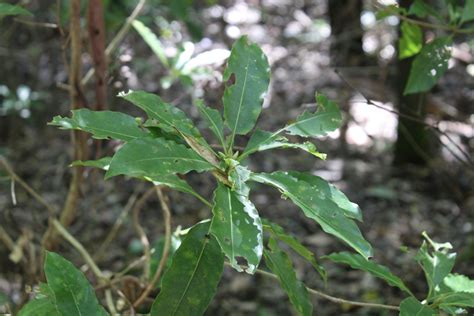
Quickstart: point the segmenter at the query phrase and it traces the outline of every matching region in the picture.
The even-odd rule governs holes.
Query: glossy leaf
[[[80,315],[107,315],[107,314],[96,298],[94,289],[90,284],[82,272],[75,268],[74,265],[59,255],[48,251],[46,257],[44,269],[49,288],[54,295],[56,307],[60,314],[69,316]]]
[[[462,16],[461,17],[461,21],[462,23],[474,20],[474,0],[466,0],[465,3],[463,10]]]
[[[342,118],[337,104],[327,99],[324,95],[318,94],[316,97],[318,107],[316,112],[312,113],[310,111],[306,111],[298,117],[294,123],[292,123],[285,127],[285,131],[290,134],[305,137],[315,137],[324,136],[335,130],[340,126]]]
[[[244,151],[240,157],[242,159],[253,153],[277,148],[295,148],[303,150],[321,159],[326,159],[326,154],[321,153],[317,151],[316,147],[313,143],[309,142],[299,143],[292,143],[285,137],[278,134],[273,133],[257,129],[252,135]]]
[[[211,129],[214,134],[218,139],[221,145],[225,146],[224,129],[224,124],[220,113],[216,110],[208,107],[204,104],[202,100],[197,100],[195,104],[198,108],[201,115],[206,121],[208,123],[208,127]]]
[[[13,16],[20,15],[33,16],[33,14],[29,11],[21,7],[22,6],[13,5],[6,3],[0,3],[0,18],[4,16]]]
[[[312,315],[312,305],[309,298],[309,294],[304,284],[297,279],[292,263],[288,255],[278,247],[277,241],[270,237],[269,244],[269,250],[265,249],[264,253],[266,265],[278,278],[282,287],[288,295],[292,304],[297,311],[299,315]]]
[[[193,123],[186,115],[185,113],[176,107],[162,101],[160,97],[154,94],[148,93],[141,91],[133,92],[119,94],[120,96],[141,108],[147,113],[148,117],[157,121],[157,126],[166,133],[175,134],[183,138],[190,147],[201,156],[205,158],[209,162],[217,166],[218,162],[215,157],[215,153],[207,143]],[[152,121],[148,120],[148,126],[151,126]]]
[[[263,246],[262,241],[262,224],[254,205],[249,201],[247,196],[242,195],[219,183],[214,193],[214,206],[212,210],[213,216],[211,227],[211,232],[216,238],[222,250],[229,259],[232,267],[239,271],[243,271],[241,264],[237,261],[239,257],[245,259],[247,268],[244,269],[248,273],[253,274],[258,266],[262,255]]]
[[[327,275],[325,269],[321,265],[317,263],[316,259],[313,253],[294,237],[291,235],[286,233],[282,227],[265,219],[262,219],[263,225],[263,229],[271,234],[275,238],[287,244],[290,248],[309,262],[318,272],[322,278],[326,282],[327,280]]]
[[[151,311],[152,316],[164,315],[171,316],[197,316],[203,314],[214,295],[223,271],[224,257],[218,244],[214,237],[208,234],[210,224],[208,222],[196,224],[189,232],[173,257],[173,261],[170,267],[163,276],[161,291],[154,302]]]
[[[138,138],[148,136],[147,132],[139,127],[136,119],[130,116],[120,112],[106,111],[93,111],[86,109],[72,110],[72,118],[63,117],[59,116],[55,116],[49,125],[59,126],[62,129],[70,129],[81,130],[92,134],[94,138],[101,139],[106,139],[110,138],[128,141]]]
[[[175,173],[186,173],[192,170],[199,171],[212,170],[213,166],[190,149],[176,143],[159,138],[155,139],[147,138],[135,140],[125,144],[114,156],[106,173],[106,179],[121,174],[136,177],[152,177],[172,174]]]
[[[429,286],[429,292],[428,299],[432,296],[436,287],[440,285],[444,279],[451,271],[454,265],[456,257],[456,253],[449,252],[453,247],[448,243],[442,244],[433,242],[428,238],[428,243],[424,241],[415,258],[424,270],[425,276]],[[429,243],[434,251],[430,252],[428,244]]]
[[[103,170],[107,170],[109,168],[112,158],[113,157],[104,157],[97,160],[92,160],[82,161],[78,160],[71,163],[71,166],[80,166],[98,168]]]
[[[418,55],[417,55],[412,64],[407,84],[404,91],[404,95],[409,94],[422,92],[430,90],[435,85],[438,80],[445,72],[448,68],[448,62],[451,56],[451,51],[450,47],[452,43],[451,37],[439,37],[423,47]]]
[[[404,21],[401,25],[401,33],[402,35],[399,41],[399,59],[402,59],[410,57],[419,53],[422,48],[423,42],[423,34],[421,29],[418,25]]]
[[[258,45],[249,43],[246,35],[234,43],[223,78],[226,81],[230,80],[232,75],[236,82],[226,87],[223,98],[224,112],[225,122],[232,132],[232,135],[245,135],[253,128],[261,111],[262,103],[268,88],[270,76],[270,68],[266,57]]]
[[[368,272],[374,276],[381,279],[385,281],[390,285],[396,287],[410,295],[414,295],[412,293],[406,286],[401,279],[392,273],[390,271],[387,267],[376,263],[372,261],[367,260],[358,254],[354,254],[346,252],[342,252],[338,253],[334,253],[327,256],[326,257],[337,263],[349,264],[352,268],[362,270]]]
[[[276,187],[285,196],[290,198],[296,205],[300,207],[306,216],[315,220],[322,228],[325,232],[334,236],[342,240],[363,256],[367,258],[372,256],[372,249],[369,243],[365,240],[356,224],[351,218],[347,217],[347,212],[339,207],[330,197],[330,191],[326,188],[319,188],[299,178],[301,174],[297,172],[276,172],[269,174],[264,173],[251,175],[252,180],[270,185]]]
[[[335,186],[331,184],[322,178],[308,173],[292,172],[291,174],[298,179],[306,182],[316,188],[319,194],[331,200],[338,205],[340,209],[344,211],[345,216],[353,219],[357,219],[358,221],[362,221],[362,213],[359,206],[355,203],[351,202],[344,193]]]
[[[157,95],[141,91],[129,91],[131,92],[118,94],[119,96],[131,102],[146,112],[149,118],[157,120],[159,124],[158,126],[167,132],[174,133],[178,132],[191,137],[198,138],[202,138],[198,130],[194,126],[193,122],[189,119],[183,111],[173,105],[166,103]]]
[[[422,316],[429,316],[438,315],[438,313],[433,309],[432,308],[422,304],[416,299],[412,297],[410,297],[403,300],[400,305],[400,311],[399,315],[402,316],[415,316],[413,315]]]
[[[170,174],[166,175],[162,174],[163,175],[157,175],[149,177],[145,177],[145,179],[151,181],[155,185],[163,185],[181,192],[190,194],[196,197],[201,201],[201,196],[184,180],[175,174]]]
[[[462,308],[474,308],[474,293],[464,292],[448,292],[436,296],[432,299],[434,304],[443,308],[451,308],[455,307]]]
[[[155,54],[163,65],[168,68],[169,66],[168,60],[166,56],[164,48],[161,42],[155,34],[146,26],[141,22],[137,20],[132,21],[132,25],[139,34]]]

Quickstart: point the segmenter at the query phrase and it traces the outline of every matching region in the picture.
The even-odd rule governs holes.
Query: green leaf
[[[357,254],[353,254],[346,252],[342,252],[338,253],[334,253],[325,257],[337,263],[349,264],[352,268],[362,270],[368,272],[374,276],[383,280],[387,282],[391,286],[397,287],[408,294],[413,296],[412,292],[409,290],[400,278],[390,272],[388,268],[384,266],[368,260]]]
[[[253,128],[261,111],[263,99],[268,88],[270,76],[270,68],[266,56],[256,44],[250,44],[245,35],[234,43],[223,78],[226,82],[230,79],[232,74],[235,78],[235,83],[226,87],[223,98],[225,122],[232,132],[231,145],[235,135],[245,135]]]
[[[54,295],[56,307],[60,314],[69,316],[78,315],[107,315],[107,314],[96,298],[94,289],[90,284],[82,272],[75,268],[74,265],[56,253],[48,252],[46,256],[45,265],[44,269],[49,288]]]
[[[138,125],[136,119],[121,112],[105,111],[93,111],[86,109],[72,110],[72,118],[57,116],[55,116],[51,122],[47,124],[51,125],[58,126],[62,129],[70,129],[81,130],[92,134],[94,138],[101,139],[106,139],[110,138],[128,141],[138,138],[147,136],[149,134],[146,131],[141,129]]]
[[[420,18],[424,18],[430,15],[436,18],[441,22],[444,22],[442,17],[437,11],[437,10],[422,0],[415,0],[413,4],[410,7],[408,13],[410,15],[414,15]]]
[[[423,47],[418,55],[417,55],[412,64],[407,84],[404,91],[404,95],[422,92],[430,90],[435,85],[438,80],[445,72],[448,68],[448,62],[451,56],[451,51],[450,46],[452,43],[451,37],[439,37],[434,40]]]
[[[166,239],[162,236],[155,242],[153,248],[153,252],[150,259],[150,275],[154,275],[158,267],[162,257],[165,240]],[[163,275],[167,270],[171,265],[173,260],[174,255],[181,244],[181,239],[174,234],[171,237],[170,249],[169,250],[168,257],[166,261],[164,270],[163,271]],[[161,286],[161,281],[160,284]]]
[[[201,115],[206,121],[209,127],[222,145],[225,146],[224,133],[224,124],[222,120],[221,114],[216,110],[208,107],[204,104],[202,100],[198,100],[194,103],[198,108]]]
[[[209,204],[206,200],[195,191],[185,180],[181,179],[178,175],[174,174],[170,174],[166,175],[162,174],[160,175],[150,176],[146,176],[145,179],[146,180],[153,182],[154,185],[164,185],[168,187],[184,193],[187,193],[192,195],[207,205]]]
[[[7,16],[24,15],[29,16],[33,16],[33,14],[29,11],[19,6],[6,3],[0,3],[0,17]]]
[[[427,242],[424,241],[415,258],[424,270],[425,276],[429,286],[429,290],[428,299],[432,296],[438,285],[440,285],[444,279],[451,271],[454,265],[456,257],[456,253],[449,252],[452,248],[451,244],[447,243],[442,244],[433,242],[426,234],[424,234],[425,238],[429,241]],[[428,242],[432,248],[433,248],[433,252],[429,252]]]
[[[336,187],[320,177],[306,173],[292,172],[292,176],[296,177],[297,179],[302,180],[308,183],[318,190],[321,195],[331,200],[338,205],[340,209],[344,211],[345,216],[362,222],[362,213],[360,208],[357,204],[350,201],[345,194]]]
[[[413,315],[422,316],[429,316],[438,315],[438,313],[433,309],[427,306],[422,304],[416,299],[412,297],[410,297],[403,300],[400,305],[400,311],[399,315],[402,316],[415,316]]]
[[[258,174],[252,174],[251,179],[257,182],[264,183],[276,187],[282,192],[283,196],[289,197],[295,204],[301,208],[306,216],[313,219],[320,224],[324,231],[342,240],[366,258],[372,257],[372,249],[369,243],[365,240],[356,224],[352,219],[348,217],[348,212],[340,208],[336,202],[331,199],[331,192],[328,186],[319,188],[303,180],[301,173],[295,172],[276,172],[269,174],[264,173]]]
[[[264,131],[257,129],[252,135],[247,145],[239,159],[242,159],[253,153],[271,149],[280,148],[294,148],[301,149],[321,159],[326,159],[326,154],[321,153],[317,151],[316,146],[310,142],[298,143],[293,143],[289,142],[287,138],[278,134]]]
[[[282,287],[288,295],[291,302],[297,311],[299,315],[312,315],[312,305],[309,298],[309,294],[304,284],[297,279],[292,263],[288,255],[279,248],[277,242],[272,238],[269,239],[269,246],[270,250],[264,250],[265,261],[268,267],[278,278]]]
[[[163,65],[167,68],[169,68],[169,63],[165,53],[164,48],[161,42],[155,34],[146,26],[141,22],[137,20],[132,21],[132,25],[139,34],[155,54]]]
[[[203,314],[214,295],[223,271],[224,257],[218,244],[214,237],[208,234],[210,222],[206,222],[197,224],[190,230],[174,256],[173,261],[170,267],[163,276],[162,287],[160,293],[153,304],[151,311],[152,316],[164,315],[171,316],[195,316]]]
[[[210,231],[216,238],[222,250],[229,259],[233,268],[240,272],[243,271],[241,264],[236,260],[240,257],[246,260],[246,264],[248,267],[244,270],[248,273],[253,274],[257,268],[261,259],[263,247],[262,240],[262,224],[254,205],[249,201],[247,196],[242,195],[219,183],[217,188],[214,193],[214,198],[213,217]]]
[[[214,151],[212,150],[193,123],[186,115],[185,113],[176,107],[162,101],[159,96],[141,91],[133,92],[119,94],[120,96],[141,108],[146,112],[149,118],[154,119],[158,121],[157,127],[161,128],[167,133],[176,134],[183,138],[195,152],[196,152],[214,165],[218,164]],[[152,121],[148,121],[148,125],[150,125]]]
[[[155,139],[147,138],[137,139],[127,143],[115,154],[105,175],[106,179],[121,174],[136,177],[152,177],[172,174],[175,173],[186,173],[192,170],[200,172],[213,169],[213,166],[190,149],[170,141],[158,138]]]
[[[399,41],[399,59],[402,59],[410,57],[419,53],[422,48],[423,42],[423,36],[421,28],[418,25],[404,21],[403,21],[401,25],[401,30],[402,36]]]
[[[97,160],[92,160],[82,161],[78,160],[71,163],[71,166],[80,166],[98,168],[103,170],[107,170],[109,168],[112,158],[113,157],[104,157]]]
[[[318,264],[313,253],[302,244],[294,237],[286,233],[282,227],[265,219],[262,219],[263,225],[263,229],[268,232],[274,237],[288,245],[294,251],[308,261],[318,272],[322,278],[326,282],[327,280],[327,275],[324,267]]]
[[[119,96],[129,101],[146,112],[149,118],[156,119],[159,123],[159,127],[163,129],[167,132],[175,133],[178,132],[191,137],[198,138],[202,138],[198,130],[194,126],[193,122],[189,119],[183,111],[173,105],[163,102],[161,98],[157,95],[141,91],[129,91],[131,92],[118,94]]]
[[[291,135],[296,135],[304,137],[313,137],[324,136],[335,130],[340,126],[342,118],[337,104],[327,99],[324,95],[318,94],[316,98],[318,106],[317,111],[313,113],[306,111],[297,118],[295,122],[286,126],[284,130]]]
[[[405,15],[407,12],[406,8],[400,7],[397,5],[392,4],[394,5],[390,5],[382,7],[381,9],[376,12],[376,20],[380,20],[393,15]]]
[[[459,274],[449,274],[443,279],[443,283],[440,285],[441,291],[442,292],[463,292],[474,293],[474,280],[469,279],[467,276]]]
[[[442,308],[451,308],[455,307],[466,308],[474,308],[474,293],[464,292],[447,292],[433,297],[433,304]]]
[[[52,303],[51,299],[46,297],[36,298],[30,301],[19,311],[18,316],[61,316],[61,314],[57,311],[56,306]]]
[[[474,20],[474,0],[466,0],[465,3],[461,19],[461,23],[462,23]]]

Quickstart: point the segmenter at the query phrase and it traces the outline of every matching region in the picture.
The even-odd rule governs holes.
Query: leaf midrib
[[[178,310],[180,306],[182,301],[187,293],[196,273],[201,263],[201,261],[204,251],[208,244],[207,239],[205,239],[195,267],[189,280],[174,310],[173,311],[172,315],[174,316]]]

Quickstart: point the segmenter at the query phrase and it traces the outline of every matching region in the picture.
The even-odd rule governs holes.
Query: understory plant
[[[223,97],[223,114],[199,101],[195,104],[222,150],[215,150],[181,109],[165,102],[157,95],[140,91],[131,91],[118,95],[142,109],[147,115],[146,119],[132,117],[124,113],[109,111],[74,110],[71,117],[55,117],[51,124],[61,128],[79,130],[90,133],[97,139],[113,139],[124,143],[113,156],[93,161],[77,161],[72,164],[105,169],[105,179],[120,175],[137,178],[192,195],[212,210],[212,216],[181,232],[184,236],[177,250],[172,254],[171,263],[157,284],[160,293],[155,297],[150,311],[151,315],[203,315],[215,293],[226,263],[239,272],[251,274],[270,271],[280,282],[296,312],[300,315],[318,314],[317,306],[313,308],[309,294],[317,292],[308,288],[297,278],[292,261],[295,253],[308,261],[324,281],[328,280],[325,271],[312,252],[280,226],[261,217],[250,197],[250,191],[257,187],[253,183],[273,187],[281,193],[282,198],[291,200],[309,218],[318,223],[323,231],[345,244],[352,252],[333,253],[322,257],[367,272],[401,290],[406,297],[399,306],[381,305],[377,307],[399,310],[401,315],[435,315],[442,311],[453,315],[474,306],[474,282],[465,276],[451,273],[456,255],[449,243],[439,244],[427,237],[415,258],[425,272],[429,292],[423,300],[418,299],[401,279],[382,266],[373,261],[373,249],[356,224],[363,219],[360,208],[335,186],[323,179],[310,173],[277,170],[271,173],[263,173],[249,169],[245,163],[254,153],[279,148],[297,148],[322,160],[326,157],[307,139],[325,136],[338,128],[341,122],[341,115],[337,105],[322,94],[316,94],[317,107],[315,111],[307,110],[292,121],[276,131],[265,131],[255,127],[270,80],[270,69],[266,56],[259,47],[242,36],[233,46],[224,75],[224,80],[228,82]],[[108,314],[100,304],[85,276],[69,262],[56,253],[46,253],[45,272],[47,282],[38,287],[36,296],[22,310],[19,315],[103,315]],[[212,201],[200,195],[186,182],[184,175],[192,171],[200,173],[209,172],[217,179]],[[247,144],[242,150],[236,151],[234,144],[237,136],[251,134]],[[293,139],[302,138],[302,142],[289,141],[288,135]]]

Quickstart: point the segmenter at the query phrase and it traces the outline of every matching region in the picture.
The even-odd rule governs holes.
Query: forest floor
[[[250,34],[250,38],[260,43],[271,61],[273,77],[269,99],[258,123],[259,128],[275,130],[294,118],[306,108],[314,106],[314,92],[319,91],[338,101],[346,112],[345,117],[351,122],[345,139],[336,133],[315,142],[319,150],[328,154],[327,161],[317,160],[309,154],[293,150],[282,150],[260,153],[248,162],[251,169],[260,171],[289,170],[307,171],[321,176],[337,185],[350,199],[362,208],[364,220],[359,227],[374,249],[374,260],[387,266],[396,274],[402,277],[420,299],[426,292],[422,271],[413,258],[423,239],[421,234],[424,230],[436,241],[450,241],[458,254],[456,272],[474,277],[474,226],[474,174],[457,161],[440,156],[433,159],[428,167],[392,167],[395,116],[358,101],[364,98],[344,83],[329,65],[329,39],[314,39],[318,32],[304,25],[304,18],[296,19],[298,9],[290,6],[284,16],[270,6],[260,18],[246,21],[238,25],[241,32]],[[29,121],[16,117],[2,118],[9,126],[5,152],[15,171],[57,209],[64,203],[69,179],[70,148],[69,133],[45,125],[55,114],[67,114],[67,102],[54,100],[67,100],[67,94],[55,87],[56,69],[42,69],[52,79],[37,89],[49,89],[48,104]],[[140,196],[148,187],[135,180],[119,178],[104,181],[102,171],[87,170],[77,219],[69,230],[94,255],[132,195]],[[294,313],[285,294],[275,280],[239,273],[226,267],[218,292],[206,315],[290,315]],[[294,255],[298,275],[308,286],[338,297],[353,300],[398,305],[403,298],[403,293],[368,275],[321,259],[328,272],[328,283],[326,287],[314,269]],[[305,217],[298,208],[280,197],[277,191],[259,185],[252,196],[260,215],[277,223],[296,236],[319,257],[335,251],[348,250],[342,243],[326,235],[315,222]],[[47,226],[47,211],[17,185],[15,190],[17,205],[12,204],[9,181],[1,181],[0,222],[15,239],[27,230],[33,233],[33,241],[38,244]],[[385,74],[391,69],[376,60],[373,67],[340,70],[344,77],[371,98],[389,105],[393,100],[393,87]],[[466,75],[463,67],[455,67],[432,96],[460,110],[459,117],[472,112],[474,79]],[[140,255],[139,241],[129,216],[119,233],[97,263],[106,270],[117,272]],[[185,194],[167,191],[171,202],[173,228],[180,226],[184,228],[210,216],[210,210]],[[122,82],[109,95],[130,88],[156,92],[160,74],[152,71],[135,74],[133,60],[115,67],[128,66],[132,74],[115,80]],[[6,250],[0,247],[0,291],[18,298],[22,286],[19,267],[9,261]],[[316,315],[393,315],[397,313],[336,304],[314,296],[312,300]],[[151,241],[157,240],[164,230],[158,199],[151,197],[141,211],[141,221]],[[126,41],[122,52],[134,48],[135,56],[152,69],[161,69],[156,59],[135,35]],[[170,101],[180,97],[180,107],[197,120],[196,111],[191,110],[191,97],[181,95],[185,88],[176,85],[163,93],[165,100]],[[210,176],[191,174],[186,178],[202,196],[211,197],[214,181]],[[230,43],[224,34],[214,33],[208,27],[204,33],[211,38],[213,47],[222,47]],[[222,90],[206,84],[205,99],[219,106]],[[206,12],[203,25],[213,25],[233,8],[226,8],[221,12]],[[78,265],[83,263],[79,255],[64,242],[58,251]],[[137,114],[131,107],[114,97],[109,97],[111,109]],[[455,95],[449,82],[463,82],[471,89]],[[325,9],[316,6],[310,16],[320,16]],[[104,149],[105,153],[113,151],[116,144],[107,143]],[[236,145],[246,144],[243,137]],[[50,61],[59,56],[49,56]]]

